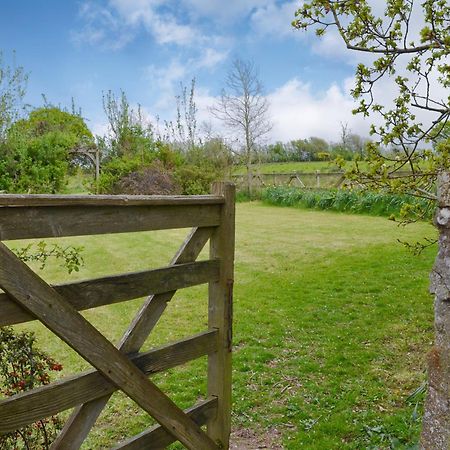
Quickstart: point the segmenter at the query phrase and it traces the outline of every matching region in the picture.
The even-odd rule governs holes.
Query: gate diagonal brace
[[[44,324],[48,328],[70,346],[109,380],[117,386],[189,449],[202,450],[217,450],[218,446],[209,438],[197,424],[180,409],[155,385],[123,354],[50,286],[15,255],[0,241],[0,285],[3,290]]]
[[[153,295],[148,297],[123,336],[119,345],[119,350],[125,353],[134,353],[138,352],[164,312],[168,303],[175,295],[176,291]],[[63,448],[67,450],[78,450],[86,438],[111,396],[108,395],[79,406],[74,411],[57,438],[51,446],[52,450]],[[200,228],[193,228],[169,264],[174,265],[195,261],[213,232],[213,227],[204,227]]]

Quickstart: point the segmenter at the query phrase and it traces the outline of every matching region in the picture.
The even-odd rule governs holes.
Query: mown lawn
[[[234,376],[234,400],[233,423],[235,428],[250,428],[262,433],[275,428],[281,432],[283,446],[288,449],[313,449],[410,448],[418,439],[422,397],[406,402],[407,396],[425,380],[425,355],[432,342],[432,298],[427,294],[428,276],[436,250],[432,248],[416,258],[396,242],[397,238],[416,240],[434,233],[429,224],[415,224],[403,229],[383,218],[268,206],[256,202],[237,204],[237,239],[235,289]],[[84,245],[85,267],[74,278],[84,278],[165,265],[185,236],[186,230],[67,239],[63,242]],[[145,349],[203,330],[206,324],[206,287],[198,287],[178,293],[146,344]],[[141,432],[151,421],[137,406],[116,393],[84,448],[110,447],[115,440]],[[182,408],[190,405],[205,393],[205,358],[153,378]],[[137,300],[90,311],[85,315],[113,341],[118,340],[141,303]],[[64,364],[66,374],[89,366],[38,324],[32,324],[43,347]],[[62,269],[51,265],[43,273],[51,281],[67,278]]]

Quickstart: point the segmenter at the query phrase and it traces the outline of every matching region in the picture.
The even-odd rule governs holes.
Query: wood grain
[[[114,448],[114,450],[161,450],[174,442],[173,437],[162,427],[157,425],[153,427],[125,441],[124,441]],[[209,420],[213,419],[217,412],[217,398],[211,397],[184,411],[199,425],[203,425]]]
[[[110,395],[117,390],[116,386],[109,382],[97,371],[88,371],[11,397],[0,402],[0,433],[10,432],[46,417],[53,415],[82,403],[94,400],[106,395]],[[212,353],[217,350],[217,330],[210,330],[182,340],[139,354],[132,355],[131,360],[137,367],[147,375],[151,375],[185,363],[193,359]]]
[[[119,345],[121,351],[127,353],[138,352],[152,330],[165,310],[168,303],[176,292],[163,293],[149,296],[123,336]],[[79,449],[103,409],[109,400],[110,394],[94,400],[77,407],[52,445],[52,449],[64,448],[66,450],[75,450]],[[213,232],[214,228],[193,228],[172,260],[170,264],[181,264],[195,260]]]
[[[172,292],[179,289],[205,283],[218,278],[219,270],[219,261],[210,260],[170,266],[164,268],[118,275],[57,285],[52,287],[78,311],[129,300],[153,294]],[[0,326],[17,324],[37,319],[6,294],[0,292]]]
[[[222,210],[220,225],[211,236],[210,245],[210,258],[216,258],[220,256],[220,276],[218,281],[211,282],[209,286],[209,327],[219,329],[219,350],[208,357],[208,396],[214,396],[218,398],[218,411],[216,416],[207,422],[207,431],[212,440],[220,443],[221,448],[228,449],[231,429],[231,398],[232,376],[232,324],[234,261],[235,229],[235,187],[230,183],[215,183],[213,187],[213,193],[217,195],[223,195],[225,199],[225,204]]]
[[[223,197],[210,195],[167,196],[127,195],[58,195],[36,194],[0,194],[0,207],[7,206],[72,206],[76,205],[91,206],[123,206],[142,205],[146,206],[165,205],[176,205],[199,204],[205,205],[212,204],[222,204],[224,201]]]
[[[219,224],[221,204],[186,204],[182,203],[178,205],[135,205],[127,206],[99,205],[95,206],[73,205],[60,206],[0,207],[0,240],[7,240],[71,236],[131,232],[180,228],[217,226]]]
[[[191,449],[210,450],[218,448],[214,441],[203,432],[200,427],[187,416],[124,355],[87,321],[53,289],[33,272],[29,267],[18,259],[4,244],[0,242],[0,286],[12,297],[37,317],[54,333],[62,339],[90,363],[111,382],[117,386],[187,447]]]

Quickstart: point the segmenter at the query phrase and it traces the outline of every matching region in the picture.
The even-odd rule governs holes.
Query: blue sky
[[[110,89],[116,92],[123,88],[132,104],[140,103],[149,117],[172,118],[180,82],[188,85],[195,76],[200,120],[209,121],[208,106],[213,104],[223,85],[225,75],[233,58],[251,59],[259,69],[259,75],[270,103],[274,125],[269,140],[286,140],[318,135],[331,140],[339,138],[340,122],[347,123],[353,131],[365,134],[367,126],[362,119],[351,116],[352,100],[349,96],[355,61],[344,49],[333,34],[321,42],[313,35],[291,29],[290,23],[300,2],[268,0],[181,0],[177,1],[149,0],[105,0],[75,1],[47,0],[43,3],[32,0],[3,0],[0,21],[0,48],[10,63],[12,52],[16,51],[16,61],[30,73],[27,101],[34,106],[42,104],[41,93],[45,94],[51,103],[69,106],[72,96],[81,108],[89,126],[97,133],[105,131],[105,118],[102,111],[102,92]]]

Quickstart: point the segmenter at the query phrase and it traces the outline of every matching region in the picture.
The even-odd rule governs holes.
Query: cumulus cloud
[[[299,7],[301,3],[297,0],[279,4],[272,2],[255,9],[251,15],[251,25],[253,30],[259,35],[265,35],[269,36],[273,39],[292,38],[301,38],[305,35],[294,29],[291,25],[295,12]]]
[[[152,90],[157,93],[158,98],[154,106],[166,110],[170,110],[173,106],[175,101],[175,97],[180,91],[180,84],[196,77],[199,70],[214,70],[216,66],[225,60],[228,55],[228,51],[220,51],[213,48],[206,48],[200,52],[197,56],[189,58],[185,61],[182,61],[178,58],[174,58],[165,66],[159,66],[151,65],[146,68],[144,72],[144,80],[150,84]]]
[[[269,113],[273,123],[273,128],[267,138],[267,142],[286,141],[314,136],[322,137],[330,141],[336,141],[340,140],[341,124],[347,124],[352,132],[367,136],[371,121],[366,120],[360,116],[353,116],[352,109],[356,106],[349,92],[349,87],[352,81],[348,80],[342,85],[332,84],[325,91],[316,92],[311,85],[297,78],[293,78],[267,95],[270,106]],[[199,87],[196,92],[195,100],[198,110],[198,123],[209,123],[216,133],[233,140],[233,133],[226,129],[223,124],[212,116],[209,109],[218,101],[218,97],[212,95],[208,89]]]
[[[351,114],[355,104],[348,92],[348,81],[346,88],[337,84],[333,84],[323,92],[315,92],[310,85],[295,77],[267,96],[271,106],[270,111],[274,125],[271,135],[271,141],[285,141],[313,136],[322,137],[331,141],[338,141],[341,129],[341,124],[347,124],[353,132],[363,135],[368,135],[370,123],[358,116]]]
[[[106,50],[119,50],[134,39],[134,31],[123,24],[116,15],[115,15],[107,8],[92,2],[86,2],[81,5],[79,12],[80,19],[84,22],[80,30],[73,30],[71,33],[71,40],[76,45],[81,45],[85,44],[93,46],[97,46]]]

